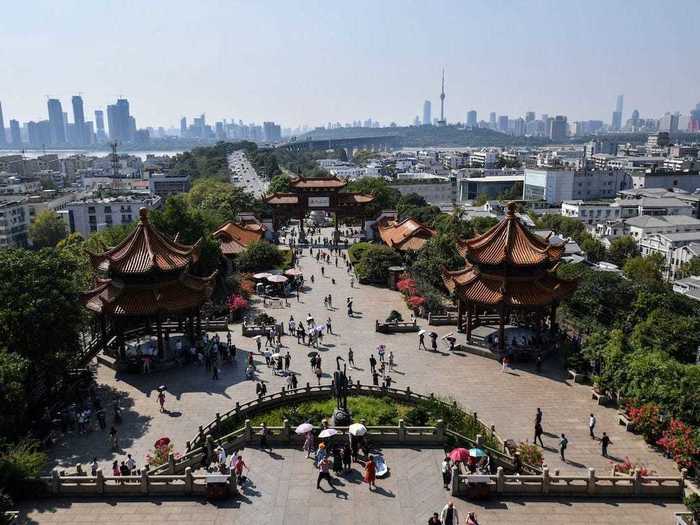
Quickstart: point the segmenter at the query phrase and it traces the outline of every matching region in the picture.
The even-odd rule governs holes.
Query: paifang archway
[[[273,215],[273,228],[276,232],[281,221],[286,219],[295,218],[300,220],[300,239],[304,239],[304,218],[309,211],[323,211],[333,213],[335,217],[335,242],[339,237],[339,222],[344,218],[352,217],[361,219],[363,231],[369,213],[368,206],[375,198],[371,195],[345,191],[347,181],[335,176],[318,178],[307,178],[300,176],[290,180],[290,192],[277,192],[265,197],[264,201],[271,206]]]

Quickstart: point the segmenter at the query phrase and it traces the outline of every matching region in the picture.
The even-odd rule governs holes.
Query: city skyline
[[[168,17],[160,17],[165,3],[102,5],[67,3],[59,7],[41,0],[30,5],[8,5],[0,24],[7,43],[0,55],[11,80],[0,93],[6,120],[35,121],[46,118],[39,101],[47,94],[62,101],[65,109],[71,96],[84,92],[86,116],[120,98],[129,98],[142,126],[178,127],[179,118],[205,113],[212,122],[226,117],[259,122],[274,120],[288,127],[370,118],[382,122],[411,123],[425,100],[438,103],[440,71],[445,68],[447,98],[444,111],[449,122],[463,121],[469,109],[485,115],[494,110],[500,115],[523,115],[528,112],[568,115],[569,121],[597,119],[609,122],[616,95],[625,93],[626,119],[634,108],[647,117],[660,118],[666,111],[686,113],[697,104],[700,75],[691,58],[700,54],[700,44],[688,37],[700,12],[696,2],[678,2],[675,9],[660,12],[652,2],[638,2],[632,12],[621,4],[604,4],[606,9],[592,9],[590,3],[561,5],[547,2],[458,3],[445,2],[434,5],[388,2],[351,11],[315,2],[254,4],[234,3],[208,3],[194,13],[185,2],[168,2]],[[652,23],[663,40],[650,39],[645,33],[631,30]],[[371,29],[384,23],[393,28],[385,34]],[[128,20],[130,24],[103,24],[109,20]],[[663,74],[648,64],[664,63]],[[315,59],[309,60],[308,49],[315,49]],[[294,31],[300,27],[314,27],[314,31]],[[7,52],[11,49],[22,49],[22,54]]]

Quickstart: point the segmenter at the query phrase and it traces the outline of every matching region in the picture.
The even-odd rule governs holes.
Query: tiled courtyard
[[[368,358],[380,342],[395,354],[394,387],[449,396],[493,425],[502,437],[531,441],[536,407],[544,411],[545,461],[552,470],[583,475],[590,466],[603,475],[610,473],[611,461],[600,456],[600,443],[588,437],[588,416],[592,411],[598,419],[597,432],[606,431],[612,438],[611,455],[621,461],[626,455],[663,475],[678,475],[674,465],[646,445],[642,439],[617,426],[614,410],[597,406],[590,398],[590,388],[567,381],[558,362],[545,363],[541,375],[526,366],[503,373],[496,361],[467,354],[448,353],[443,346],[438,353],[418,351],[416,334],[385,335],[374,332],[375,319],[383,320],[393,308],[410,317],[399,294],[385,289],[351,284],[342,259],[325,266],[324,278],[316,261],[305,252],[299,263],[311,288],[287,306],[267,311],[285,324],[291,314],[299,321],[311,313],[319,324],[331,317],[334,335],[325,336],[320,351],[325,382],[329,382],[336,356],[346,358],[349,346],[353,348],[357,368],[351,371],[352,379],[371,385]],[[239,503],[223,507],[180,501],[144,502],[41,502],[30,517],[37,522],[67,521],[160,523],[180,520],[201,523],[266,523],[383,522],[425,523],[431,511],[440,509],[448,499],[439,482],[439,451],[388,451],[395,459],[390,478],[380,485],[387,493],[368,494],[365,486],[347,481],[339,488],[346,493],[322,494],[313,488],[314,470],[294,451],[282,451],[283,461],[250,450],[254,471],[255,492]],[[112,459],[123,459],[128,451],[140,463],[157,438],[169,435],[178,450],[217,412],[228,412],[236,402],[255,397],[255,382],[243,379],[247,352],[255,350],[255,342],[240,335],[240,325],[232,325],[232,337],[239,350],[237,364],[224,366],[217,381],[197,365],[150,375],[116,375],[110,368],[98,367],[98,381],[108,390],[124,392],[126,408],[119,430],[121,453],[112,455],[105,432],[95,431],[86,436],[71,435],[52,452],[54,463],[64,469],[97,458],[106,472]],[[492,502],[477,508],[483,523],[668,523],[680,505],[656,505],[649,503],[585,501],[532,501]],[[310,348],[296,343],[296,338],[282,338],[292,356],[292,370],[300,374],[300,384],[316,382],[307,357]],[[262,356],[256,355],[259,377],[267,383],[268,391],[279,390],[286,382],[266,368]],[[169,388],[165,415],[159,412],[154,390],[161,383]],[[560,461],[556,448],[560,432],[568,435],[567,464]],[[346,297],[353,297],[356,316],[348,319],[344,305]],[[324,308],[323,297],[331,293],[335,309]],[[455,327],[436,327],[441,336]],[[472,508],[467,502],[459,502],[460,509]]]

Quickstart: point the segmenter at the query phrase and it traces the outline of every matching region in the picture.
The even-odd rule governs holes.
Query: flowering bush
[[[236,313],[244,310],[248,308],[249,304],[247,300],[243,296],[234,294],[230,296],[227,304],[229,309],[231,313]]]
[[[630,457],[626,457],[622,463],[617,463],[613,464],[613,475],[618,474],[631,476],[635,470],[639,470],[640,475],[643,477],[652,476],[655,472],[639,464],[634,463],[628,458]]]
[[[246,299],[253,295],[255,288],[255,284],[252,280],[248,279],[243,279],[240,284],[240,294]]]
[[[419,307],[425,303],[425,298],[421,296],[415,295],[409,297],[405,300],[410,308],[415,309]]]
[[[634,427],[635,430],[643,435],[646,441],[653,443],[660,437],[663,430],[663,424],[661,420],[661,408],[658,404],[652,403],[647,403],[640,406],[630,406],[627,410],[627,414]]]
[[[691,469],[696,463],[700,454],[700,447],[696,440],[693,429],[688,425],[674,418],[670,420],[668,427],[663,433],[661,438],[657,440],[657,444],[663,448],[674,460],[681,468]]]
[[[173,453],[175,459],[180,459],[181,455],[180,453],[174,453],[174,445],[168,438],[158,440],[155,444],[153,451],[146,455],[146,463],[153,468],[167,463],[169,454]]]
[[[410,296],[415,295],[416,291],[416,281],[410,278],[406,278],[401,280],[397,282],[396,286],[399,291],[404,294]]]
[[[520,442],[517,448],[517,451],[520,455],[522,463],[528,465],[537,466],[542,465],[543,461],[543,455],[542,450],[535,445],[527,442]]]

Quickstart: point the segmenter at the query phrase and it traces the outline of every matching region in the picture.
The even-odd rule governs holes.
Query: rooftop
[[[624,221],[628,226],[632,226],[642,228],[676,226],[700,226],[700,220],[693,217],[681,215],[673,215],[651,216],[646,215],[642,216],[638,216],[627,219]]]

